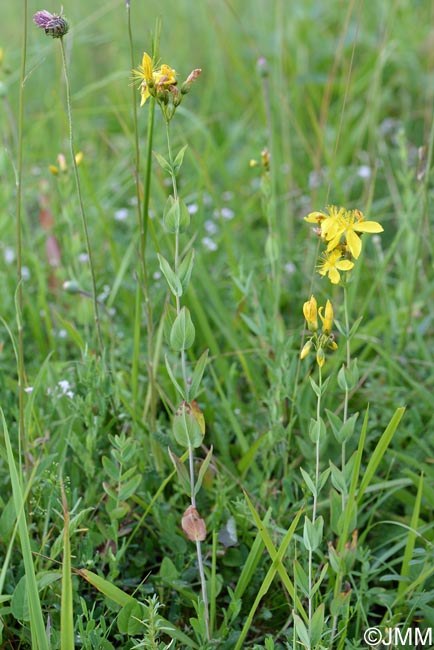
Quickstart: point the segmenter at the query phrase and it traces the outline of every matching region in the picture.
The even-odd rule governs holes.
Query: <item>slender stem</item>
[[[18,390],[19,412],[19,453],[24,452],[24,460],[27,474],[28,466],[28,460],[24,413],[24,398],[25,378],[23,324],[22,316],[23,306],[22,273],[22,203],[23,157],[24,89],[26,70],[27,42],[27,0],[23,0],[23,16],[22,49],[19,96],[18,131],[17,162],[16,191],[16,244],[17,296],[16,300],[18,335]]]
[[[313,496],[312,523],[314,526],[316,520],[318,499],[319,479],[320,455],[320,429],[321,403],[322,381],[322,372],[321,367],[319,367],[318,374],[318,385],[319,389],[317,399],[317,403],[316,416],[318,429],[315,450],[315,482],[314,480],[315,490]],[[311,593],[313,585],[313,554],[312,550],[309,550],[308,557],[308,583],[309,589],[308,606],[309,638],[311,638],[311,632],[313,612],[313,600],[311,596]]]
[[[149,288],[149,277],[147,265],[146,252],[151,181],[153,132],[154,128],[155,100],[151,98],[148,116],[146,155],[146,164],[144,180],[143,205],[141,200],[140,181],[140,157],[139,134],[137,107],[137,93],[136,88],[132,88],[135,164],[134,168],[139,236],[139,255],[140,277],[135,306],[135,343],[133,351],[132,370],[133,402],[135,406],[139,407],[139,392],[138,383],[140,352],[142,304],[139,291],[143,292],[147,331],[147,356],[146,365],[148,378],[149,404],[149,426],[151,434],[151,445],[157,469],[162,469],[161,448],[156,444],[153,435],[156,430],[156,390],[153,364],[154,336],[153,314]],[[131,10],[129,1],[126,6],[127,10],[127,24],[131,63],[131,68],[134,68],[134,52],[131,22]],[[155,58],[157,53],[159,37],[158,23],[153,44],[153,53]]]
[[[315,491],[313,503],[312,523],[315,523],[317,508],[318,491],[319,477],[319,465],[320,457],[319,459],[320,449],[320,431],[318,431],[317,439],[316,444],[315,467]],[[317,414],[316,412],[318,428],[320,424],[321,410],[321,402],[322,380],[322,371],[320,366],[319,368],[319,379],[318,384],[319,390],[319,394],[317,398]]]
[[[344,314],[346,343],[346,368],[350,370],[351,362],[351,342],[349,332],[350,327],[349,322],[348,291],[346,282],[344,281],[343,285],[344,303]],[[347,422],[348,414],[349,390],[346,386],[344,398],[343,421]],[[345,473],[346,461],[346,446],[344,441],[341,448],[341,470],[343,474]],[[338,573],[336,579],[334,590],[335,597],[340,592],[342,581],[342,573]],[[335,638],[337,626],[338,616],[335,615],[332,620],[331,644],[333,644]],[[341,504],[342,512],[344,512],[346,504],[346,498],[344,493],[341,494]]]
[[[349,371],[351,364],[351,344],[349,330],[350,329],[349,320],[348,291],[346,281],[343,285],[344,301],[344,316],[345,322],[346,344],[346,367]],[[343,416],[343,422],[346,423],[348,416],[349,392],[348,385],[345,389]],[[341,470],[344,474],[346,463],[346,446],[344,441],[341,448]],[[345,494],[342,492],[342,511],[344,511],[345,505]]]
[[[64,42],[63,38],[59,38],[60,42],[65,81],[67,110],[69,126],[69,140],[70,150],[78,200],[79,208],[85,240],[91,276],[92,288],[92,297],[94,312],[94,317],[97,336],[101,356],[104,358],[104,345],[101,331],[99,311],[96,283],[92,253],[85,210],[82,195],[81,186],[76,159],[73,127],[71,93]]]
[[[176,176],[173,170],[173,158],[170,134],[170,119],[165,119],[166,129],[166,134],[168,150],[169,163],[172,170],[171,175],[173,194],[174,201],[177,201],[179,197],[178,192]],[[185,350],[181,349],[181,366],[185,391],[186,395],[188,396],[189,389],[187,377],[186,364],[186,357]],[[179,238],[180,234],[178,228],[175,233],[175,243],[174,266],[175,273],[178,273],[179,263]],[[180,297],[176,296],[175,299],[177,316],[181,310]]]
[[[198,561],[198,568],[201,584],[202,597],[204,606],[204,615],[207,639],[210,640],[209,607],[202,553],[201,542],[196,539],[196,549]],[[169,162],[171,169],[171,176],[174,201],[178,200],[178,192],[176,176],[174,172],[172,148],[170,134],[170,117],[165,114],[166,132]],[[195,489],[194,460],[194,450],[190,444],[188,448],[189,468],[189,472],[191,491],[190,499],[192,507],[196,508]],[[184,390],[188,399],[189,387],[187,377],[185,349],[181,349],[181,362]],[[179,226],[175,233],[174,270],[177,274],[179,266]],[[176,295],[176,310],[178,316],[181,310],[180,297]]]

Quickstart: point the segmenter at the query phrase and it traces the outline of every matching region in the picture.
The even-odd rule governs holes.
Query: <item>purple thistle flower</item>
[[[50,35],[54,38],[61,38],[69,31],[69,25],[66,19],[62,15],[52,14],[46,10],[41,10],[36,13],[33,18],[34,22],[39,28],[44,29],[46,34]]]

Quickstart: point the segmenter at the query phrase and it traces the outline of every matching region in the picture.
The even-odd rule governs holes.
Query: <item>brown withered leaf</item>
[[[182,523],[181,521],[182,528],[188,539],[195,542],[198,541],[204,541],[206,537],[206,526],[205,521],[201,518],[199,513],[194,506],[190,505],[185,511],[182,517]]]

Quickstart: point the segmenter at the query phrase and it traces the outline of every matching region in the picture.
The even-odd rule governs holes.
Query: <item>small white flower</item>
[[[191,215],[193,215],[197,213],[199,209],[199,207],[196,203],[192,203],[187,206],[188,213]]]
[[[66,330],[64,329],[60,329],[58,332],[58,337],[62,339],[68,338],[67,337],[68,335]]]
[[[128,209],[126,208],[121,208],[117,210],[116,210],[114,214],[114,219],[119,222],[125,221],[127,219],[128,215]]]
[[[206,249],[207,248],[210,251],[215,251],[218,249],[218,245],[216,244],[214,240],[213,241],[210,237],[206,237],[202,239],[202,243]]]
[[[59,396],[66,396],[70,398],[71,400],[74,396],[74,394],[71,389],[71,385],[69,381],[67,380],[61,380],[58,382],[59,392]]]
[[[12,264],[15,260],[15,252],[12,248],[8,247],[5,247],[4,252],[4,259],[6,264]]]
[[[357,171],[357,175],[362,178],[367,179],[371,177],[372,173],[372,172],[371,168],[367,165],[361,165],[358,169]]]
[[[225,207],[221,209],[221,217],[226,220],[231,220],[234,218],[235,214],[233,210]]]
[[[230,190],[226,191],[225,190],[222,194],[222,198],[224,201],[228,201],[232,200],[234,196],[234,192]]]
[[[80,253],[78,256],[78,261],[83,264],[87,263],[89,261],[89,257],[87,253]]]
[[[29,386],[24,388],[24,392],[29,394],[33,392],[34,388],[35,387]]]
[[[213,220],[209,219],[211,220],[206,220],[204,224],[204,228],[207,234],[212,235],[216,234],[217,233],[219,229],[218,227]]]
[[[155,271],[153,274],[153,279],[155,280],[160,280],[162,275],[160,271]]]
[[[293,274],[296,270],[294,263],[290,262],[289,262],[285,264],[284,268],[285,272],[289,275]]]

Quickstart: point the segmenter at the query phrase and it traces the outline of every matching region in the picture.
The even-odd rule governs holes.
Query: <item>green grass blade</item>
[[[60,636],[61,650],[74,650],[74,631],[73,608],[73,597],[71,573],[71,560],[69,530],[69,515],[68,506],[63,484],[61,481],[61,489],[64,520],[63,545],[62,593],[61,598],[61,623]]]
[[[30,537],[24,511],[25,500],[24,500],[16,466],[7,426],[4,415],[3,410],[0,409],[2,419],[7,455],[8,464],[12,487],[16,515],[18,522],[18,531],[21,545],[27,583],[27,587],[30,617],[30,624],[33,643],[33,647],[39,650],[50,650],[50,645],[45,630],[38,590],[32,555],[30,544]]]
[[[372,454],[362,480],[358,491],[357,502],[361,502],[365,491],[374,476],[375,472],[383,457],[385,452],[389,445],[402,417],[405,411],[405,407],[398,407],[395,412],[386,428],[377,444],[377,445]]]
[[[407,580],[410,575],[410,563],[412,559],[416,540],[418,523],[423,490],[423,475],[421,475],[419,481],[418,489],[416,499],[414,503],[412,517],[411,516],[410,528],[404,553],[400,574],[402,578],[406,579],[399,582],[397,598],[401,599],[406,591],[408,584]]]
[[[307,622],[307,615],[302,604],[295,591],[294,585],[290,579],[286,570],[281,561],[284,553],[291,540],[302,513],[304,509],[300,509],[296,515],[290,527],[284,537],[278,551],[277,551],[269,534],[263,522],[260,518],[246,493],[245,497],[254,520],[263,541],[267,549],[274,564],[276,564],[276,569],[283,583],[291,597],[294,601],[297,608]]]
[[[261,600],[267,592],[277,572],[291,597],[296,603],[302,613],[305,611],[296,593],[293,585],[282,562],[283,557],[296,529],[302,510],[298,512],[284,537],[280,546],[277,552],[274,546],[263,523],[257,513],[246,493],[245,496],[256,525],[272,560],[272,564],[265,577],[261,585],[247,617],[240,635],[238,639],[234,650],[240,650],[253,621],[254,616]]]

